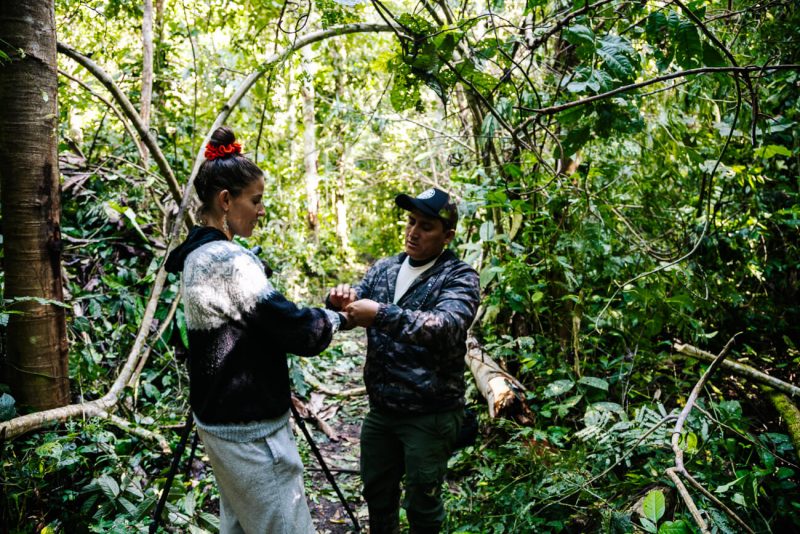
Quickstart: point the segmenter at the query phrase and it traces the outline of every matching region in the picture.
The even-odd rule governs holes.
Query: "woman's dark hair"
[[[219,191],[228,190],[233,197],[237,197],[249,184],[263,176],[261,169],[253,162],[238,151],[229,150],[230,153],[224,153],[226,148],[230,148],[237,141],[233,132],[228,126],[223,126],[216,129],[210,139],[209,145],[223,154],[209,160],[209,155],[201,166],[194,183],[195,190],[202,204],[199,211],[203,213],[211,206],[214,197]]]

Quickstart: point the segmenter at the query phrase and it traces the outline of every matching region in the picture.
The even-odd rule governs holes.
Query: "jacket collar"
[[[411,294],[416,287],[440,272],[452,261],[457,261],[458,259],[451,249],[445,249],[431,268],[427,270],[418,277],[405,292],[404,296]],[[395,255],[395,262],[391,263],[387,272],[387,276],[388,294],[390,298],[394,295],[396,286],[397,276],[401,267],[407,256],[405,252]]]

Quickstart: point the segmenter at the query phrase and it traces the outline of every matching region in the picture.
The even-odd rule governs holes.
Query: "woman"
[[[215,131],[205,151],[205,159],[194,185],[202,204],[200,214],[203,225],[193,228],[185,241],[167,257],[168,272],[183,272],[183,302],[189,337],[190,401],[198,431],[211,462],[220,491],[220,532],[225,533],[314,533],[303,489],[301,461],[288,422],[290,391],[286,353],[311,356],[324,350],[339,327],[347,323],[347,315],[321,309],[296,307],[272,287],[257,256],[232,241],[233,235],[251,236],[259,218],[265,214],[262,199],[264,184],[263,171],[243,155],[232,131],[224,126]]]

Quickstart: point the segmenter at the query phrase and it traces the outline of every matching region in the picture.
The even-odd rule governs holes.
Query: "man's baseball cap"
[[[446,230],[454,229],[458,220],[458,211],[456,206],[450,199],[449,194],[437,188],[431,188],[422,192],[416,197],[412,197],[406,194],[400,194],[395,197],[395,203],[401,208],[408,211],[417,210],[427,215],[438,218],[443,221]]]

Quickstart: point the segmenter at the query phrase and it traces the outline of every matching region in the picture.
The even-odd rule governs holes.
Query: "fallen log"
[[[721,366],[727,370],[742,377],[749,378],[759,383],[773,388],[784,393],[790,397],[800,397],[800,388],[794,385],[783,381],[760,371],[751,366],[731,361],[726,360],[722,362]],[[691,345],[682,343],[676,341],[673,345],[673,349],[677,352],[707,362],[712,362],[716,356]]]
[[[533,420],[533,416],[525,401],[524,393],[526,389],[515,377],[504,370],[483,350],[480,344],[474,337],[470,337],[467,342],[468,349],[465,359],[468,366],[474,377],[479,391],[487,401],[490,417],[507,417],[512,418],[523,424],[530,424]]]

